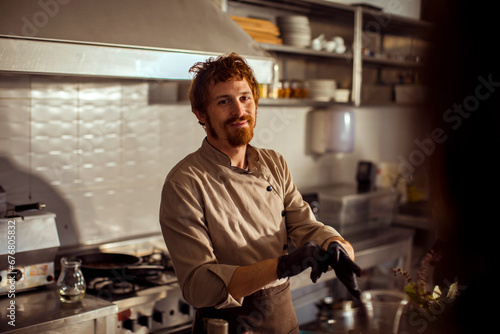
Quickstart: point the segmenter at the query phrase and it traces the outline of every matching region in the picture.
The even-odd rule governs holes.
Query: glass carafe
[[[86,289],[86,284],[82,273],[80,269],[81,264],[81,260],[76,258],[72,258],[62,257],[61,260],[61,272],[57,282],[57,290],[61,301],[67,303],[75,303],[80,301],[84,297]]]
[[[368,333],[373,334],[394,334],[398,333],[400,319],[404,308],[408,302],[408,300],[405,293],[399,291],[387,290],[370,290],[362,292],[361,296],[361,300],[365,308],[367,317]]]

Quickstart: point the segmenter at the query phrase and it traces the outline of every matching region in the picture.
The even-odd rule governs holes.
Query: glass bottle
[[[80,301],[84,297],[86,289],[86,284],[82,273],[80,269],[81,261],[80,259],[63,257],[61,260],[61,272],[57,282],[57,290],[61,301],[67,303],[75,303]]]

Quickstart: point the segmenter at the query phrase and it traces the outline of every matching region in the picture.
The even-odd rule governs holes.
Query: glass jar
[[[61,272],[57,282],[57,290],[61,301],[67,303],[75,303],[80,301],[84,297],[86,289],[86,284],[82,273],[80,269],[81,263],[82,263],[80,259],[63,257],[61,260]]]

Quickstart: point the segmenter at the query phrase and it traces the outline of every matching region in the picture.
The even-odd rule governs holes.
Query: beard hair
[[[228,137],[228,141],[231,146],[236,147],[249,144],[253,137],[253,127],[251,123],[250,126],[244,128],[238,129],[234,135],[229,135]]]
[[[242,121],[248,121],[249,125],[248,127],[237,129],[235,133],[233,134],[228,131],[228,141],[231,146],[237,147],[249,144],[252,139],[254,134],[253,130],[256,124],[256,120],[250,116],[246,116],[238,117],[234,117],[228,120],[224,124],[224,130],[231,124],[235,122]],[[206,117],[207,125],[207,129],[210,133],[213,138],[218,139],[219,137],[212,125],[207,113]]]

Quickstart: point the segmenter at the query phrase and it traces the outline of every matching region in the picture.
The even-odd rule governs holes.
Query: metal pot
[[[81,269],[85,278],[90,279],[100,277],[106,277],[122,279],[127,277],[155,275],[166,268],[161,265],[141,265],[141,258],[131,255],[126,254],[106,253],[94,253],[78,256],[78,257],[82,262]]]
[[[354,302],[349,300],[334,302],[333,297],[325,297],[321,303],[316,305],[319,311],[318,316],[318,321],[322,330],[331,333],[345,333],[360,328],[362,317],[360,313],[361,307]]]

